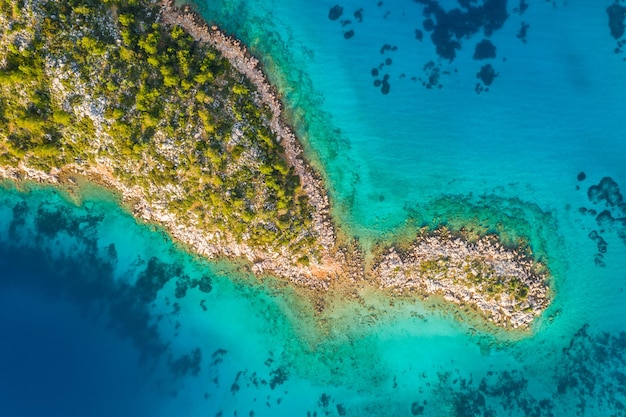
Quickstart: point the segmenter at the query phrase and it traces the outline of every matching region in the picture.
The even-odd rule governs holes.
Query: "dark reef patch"
[[[326,393],[322,393],[317,402],[317,410],[307,411],[306,415],[307,417],[328,416],[345,416],[347,412],[347,408],[341,403],[336,402],[336,400]],[[336,415],[334,412],[333,407],[336,411]]]
[[[437,54],[442,58],[451,61],[455,59],[457,50],[462,48],[462,40],[469,39],[481,30],[487,38],[492,35],[494,31],[500,29],[509,16],[506,9],[507,0],[485,0],[482,5],[476,6],[469,1],[460,1],[461,8],[456,8],[446,11],[436,0],[414,0],[418,3],[425,6],[423,13],[426,18],[423,23],[423,27],[427,32],[431,32],[431,40],[435,46]]]
[[[23,201],[16,204],[12,209],[13,215],[12,220],[9,226],[9,236],[12,240],[16,241],[20,236],[20,232],[26,223],[27,216],[29,215],[30,209],[28,205],[25,201]]]
[[[433,61],[429,61],[424,65],[423,69],[424,75],[427,77],[424,79],[419,77],[419,81],[421,81],[423,86],[429,89],[436,87],[442,88],[442,85],[440,83],[441,74],[441,70],[439,66]]]
[[[528,9],[529,5],[529,4],[524,1],[526,0],[519,0],[519,5],[513,9],[513,13],[516,13],[520,15],[524,14],[524,12]]]
[[[438,62],[436,71],[429,67],[426,79],[420,79],[422,86],[431,89],[437,86],[440,90],[443,86],[439,80],[435,81],[442,73],[442,61],[453,62],[466,42],[471,42],[480,34],[483,39],[475,44],[473,58],[477,60],[492,59],[496,57],[496,47],[489,38],[498,30],[502,28],[509,17],[506,0],[457,0],[459,7],[447,9],[442,6],[442,2],[435,0],[414,0],[418,5],[423,6],[421,24],[423,28],[415,30],[415,38],[421,41],[424,36],[424,32],[430,33],[430,39],[435,49],[437,60],[431,59],[426,65],[432,62]],[[489,71],[490,67],[483,67],[479,72],[482,82],[475,85],[475,92],[480,93],[489,91],[489,86],[497,74],[493,71]],[[522,0],[514,12],[522,14],[529,6]],[[449,75],[453,70],[446,70]],[[524,28],[523,37],[527,28]]]
[[[423,27],[426,32],[431,32],[434,30],[435,26],[435,24],[433,20],[429,18],[423,21]]]
[[[182,265],[164,263],[154,256],[148,262],[146,269],[140,274],[136,282],[135,288],[139,302],[150,303],[156,299],[158,291],[162,289],[166,282],[175,277],[180,277],[179,280],[189,282],[189,277],[182,274]],[[177,282],[177,293],[179,286]]]
[[[211,356],[212,361],[211,364],[213,366],[218,364],[222,362],[224,356],[229,352],[226,350],[221,348],[214,351]]]
[[[439,404],[451,404],[453,416],[489,416],[520,415],[538,417],[553,417],[563,415],[606,415],[621,416],[626,408],[626,332],[612,333],[605,332],[591,333],[589,325],[584,325],[572,336],[555,361],[547,364],[548,368],[543,368],[544,375],[552,380],[545,391],[537,391],[535,387],[530,386],[529,381],[522,371],[517,369],[498,371],[487,371],[485,377],[477,378],[472,375],[461,375],[458,371],[438,373],[439,381],[436,390]],[[414,412],[418,410],[419,402],[414,402],[415,409],[411,407],[412,415],[419,415]]]
[[[626,377],[624,366],[626,362],[626,332],[613,333],[591,333],[589,324],[585,324],[576,333],[570,341],[569,346],[563,349],[564,360],[560,364],[556,375],[558,394],[564,400],[574,402],[583,416],[586,409],[605,410],[622,410],[626,401]],[[613,415],[623,415],[619,413]]]
[[[353,14],[357,22],[361,23],[363,20],[363,14],[364,10],[365,9],[361,8],[357,10],[353,13]]]
[[[93,245],[91,249],[95,249],[94,245],[96,244],[95,237],[97,227],[104,217],[102,214],[93,214],[87,212],[80,216],[73,215],[70,208],[64,207],[61,208],[46,204],[40,204],[37,209],[35,220],[35,224],[37,228],[38,235],[43,238],[51,239],[55,238],[58,234],[63,233],[72,238],[84,237],[83,244]]]
[[[489,87],[493,82],[498,75],[495,70],[491,64],[487,64],[482,66],[480,70],[475,76],[480,79],[482,83],[477,83],[475,87],[475,92],[478,94],[489,91]]]
[[[521,22],[521,25],[519,30],[516,36],[519,39],[524,43],[527,43],[527,38],[526,40],[528,30],[530,27],[530,25],[524,22]]]
[[[588,237],[593,241],[596,242],[597,248],[598,253],[593,255],[595,265],[601,267],[605,267],[606,265],[604,261],[604,254],[607,252],[608,244],[596,230],[594,230],[589,233]]]
[[[425,409],[424,405],[420,404],[420,403],[416,401],[411,404],[411,413],[414,417],[415,416],[423,415]]]
[[[390,86],[389,82],[385,79],[382,81],[381,92],[384,95],[386,95],[390,93]]]
[[[175,297],[176,298],[180,299],[185,297],[188,289],[189,289],[191,283],[190,279],[187,275],[183,275],[185,276],[180,277],[176,280]]]
[[[623,6],[616,1],[606,9],[609,19],[609,27],[612,38],[619,39],[624,35],[626,28],[626,6]]]
[[[606,265],[606,263],[604,261],[604,256],[601,254],[593,254],[594,264],[599,267],[605,267]]]
[[[623,38],[626,31],[626,6],[621,4],[622,0],[616,0],[613,4],[607,7],[606,11],[608,15],[608,23],[611,36],[617,41],[617,45],[614,51],[618,55],[623,52],[623,48],[626,44],[626,39]]]
[[[603,177],[598,184],[591,185],[587,191],[588,200],[594,205],[600,205],[603,210],[600,211],[593,208],[580,207],[578,212],[582,215],[590,215],[594,216],[599,230],[591,230],[588,237],[596,243],[598,252],[594,256],[594,262],[599,266],[605,266],[604,258],[604,254],[607,253],[608,244],[602,235],[605,233],[614,233],[626,246],[626,203],[623,198],[618,183],[610,177]],[[577,181],[582,181],[586,179],[586,173],[580,172],[577,176]]]
[[[385,52],[391,51],[395,51],[397,50],[397,46],[393,46],[389,44],[385,44],[381,47],[380,52],[380,54],[385,54]]]
[[[476,44],[476,45],[473,57],[474,60],[482,60],[496,57],[496,48],[488,39],[484,39]]]
[[[324,393],[323,392],[318,402],[318,406],[323,408],[327,408],[330,402],[331,398],[328,394]]]
[[[272,390],[274,390],[277,386],[282,385],[288,378],[288,374],[287,372],[284,368],[280,367],[275,369],[270,372],[270,380],[269,385]]]
[[[499,372],[488,371],[486,376],[482,378],[477,382],[472,376],[464,377],[455,372],[439,373],[439,392],[440,402],[450,404],[452,408],[452,415],[460,417],[488,416],[493,417],[501,415],[553,416],[552,411],[554,405],[549,398],[537,398],[528,391],[528,381],[520,370],[506,370]],[[416,414],[412,406],[412,415],[420,415],[418,406],[415,407]]]
[[[580,207],[579,209],[579,213],[583,215],[585,215],[587,214],[595,217],[597,215],[597,211],[594,209],[588,209],[584,207]]]
[[[603,232],[612,227],[616,219],[614,218],[609,210],[603,210],[603,211],[599,213],[596,217],[596,222]]]
[[[389,74],[385,74],[382,80],[376,79],[373,84],[375,88],[380,88],[381,93],[384,95],[390,94],[391,86],[389,82],[390,76]],[[373,68],[371,71],[372,76],[378,77],[383,69],[387,66],[391,66],[394,60],[390,57],[386,57],[384,61],[379,64],[377,68]],[[394,53],[398,50],[397,46],[389,44],[384,44],[380,49],[380,54]],[[400,78],[404,78],[401,75]]]
[[[181,274],[176,281],[175,298],[181,298],[185,297],[188,290],[198,287],[204,280],[192,279],[186,274]],[[210,292],[211,285],[209,282],[209,291],[200,291],[203,292]]]
[[[434,61],[436,69],[432,67],[427,69],[424,74],[420,74],[418,66],[404,67],[392,72],[392,79],[417,82],[427,89],[442,89],[445,82],[440,76],[460,72],[479,73],[480,82],[470,84],[469,89],[473,86],[476,93],[488,92],[493,86],[493,81],[499,74],[490,66],[485,66],[453,67],[453,63],[459,53],[469,44],[470,53],[476,61],[495,59],[506,53],[505,47],[509,44],[496,45],[496,39],[493,35],[503,28],[505,24],[518,25],[519,29],[510,34],[525,43],[530,25],[521,19],[530,6],[527,0],[456,0],[456,4],[437,0],[413,0],[412,2],[418,13],[409,18],[409,37],[421,42],[426,38],[430,39],[430,45],[415,45],[420,49],[415,56],[423,57],[421,62],[427,65]],[[356,24],[362,21],[364,9],[360,8],[352,12]],[[397,50],[396,46],[386,43],[380,49],[381,55]],[[344,38],[349,39],[355,35],[351,25],[342,31]],[[334,11],[333,16],[339,19],[339,9],[343,14],[343,8],[337,5],[330,9]],[[383,16],[376,14],[367,18],[385,19],[389,14],[388,10]],[[384,62],[376,64],[378,70],[382,70],[384,65],[389,65]],[[410,17],[409,11],[399,10],[402,16]],[[407,62],[406,58],[415,58],[403,56],[398,62]],[[349,20],[344,20],[341,24],[350,25]],[[388,23],[380,22],[382,28]],[[508,62],[504,56],[501,62]],[[375,88],[382,87],[382,83]],[[400,83],[401,88],[406,86]]]
[[[332,7],[331,7],[328,14],[328,18],[333,21],[337,20],[343,15],[343,11],[344,9],[340,5],[336,5]]]
[[[197,283],[199,291],[206,294],[211,292],[213,288],[212,278],[208,275],[203,275],[199,280],[195,280],[192,282]]]
[[[622,209],[626,209],[624,204],[622,195],[620,191],[619,186],[611,177],[605,177],[596,185],[592,185],[588,190],[588,200],[594,204],[605,202],[607,207],[614,207]]]
[[[195,348],[191,353],[183,355],[175,359],[172,358],[171,355],[168,361],[171,369],[176,376],[183,376],[189,374],[196,376],[198,375],[201,369],[202,356],[202,352],[200,348]]]
[[[497,76],[498,75],[495,70],[491,64],[487,64],[482,66],[478,74],[477,72],[477,77],[481,80],[484,85],[489,86],[493,83],[494,80]]]
[[[236,375],[234,382],[231,384],[230,391],[232,394],[236,394],[241,388],[239,384],[239,380],[243,373],[243,371],[239,371]]]
[[[589,233],[588,237],[597,243],[597,248],[599,253],[602,254],[606,253],[608,245],[606,241],[599,235],[597,231],[594,230]]]

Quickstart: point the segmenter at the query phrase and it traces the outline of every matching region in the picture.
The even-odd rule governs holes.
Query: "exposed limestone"
[[[481,238],[474,243],[470,243],[466,236],[454,236],[446,230],[440,230],[433,234],[425,234],[418,237],[408,250],[401,252],[392,247],[386,252],[373,268],[374,275],[378,277],[381,288],[390,288],[398,292],[417,291],[421,293],[442,295],[446,300],[461,304],[470,304],[487,314],[489,319],[499,324],[506,324],[516,328],[521,326],[525,327],[548,306],[549,300],[546,284],[547,277],[543,267],[519,250],[510,250],[501,245],[495,236],[488,236]]]

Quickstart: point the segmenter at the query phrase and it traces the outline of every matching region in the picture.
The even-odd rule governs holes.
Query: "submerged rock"
[[[361,23],[363,20],[363,13],[364,9],[363,8],[359,8],[361,9],[356,10],[353,15],[357,21],[357,22]]]
[[[594,204],[604,201],[609,206],[616,206],[623,203],[623,198],[618,184],[610,177],[603,177],[599,184],[589,187],[588,192],[588,199]]]
[[[483,66],[482,66],[480,71],[477,74],[477,78],[478,78],[482,81],[484,85],[489,86],[493,83],[494,80],[497,76],[498,75],[495,70],[491,64],[487,64]]]
[[[482,60],[496,57],[496,48],[488,39],[484,39],[476,45],[474,54],[472,59],[478,60]]]
[[[382,94],[386,95],[389,94],[390,90],[390,85],[386,79],[385,78],[382,82],[381,90]]]
[[[606,9],[609,19],[609,27],[612,38],[619,39],[624,35],[626,28],[626,6],[619,5],[618,2],[614,3]]]
[[[526,43],[526,38],[528,30],[530,27],[530,25],[524,22],[522,22],[519,30],[516,36],[519,39],[524,43]]]
[[[343,7],[339,6],[340,5],[334,5],[329,11],[328,18],[334,21],[340,18],[343,14]]]

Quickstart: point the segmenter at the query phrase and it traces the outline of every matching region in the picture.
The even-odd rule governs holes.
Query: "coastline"
[[[298,175],[307,194],[310,202],[315,207],[314,218],[315,227],[324,248],[328,250],[336,244],[336,235],[335,228],[330,219],[330,203],[321,178],[303,158],[303,149],[291,128],[285,123],[283,115],[283,106],[274,87],[269,83],[266,76],[263,72],[259,60],[249,53],[247,47],[235,38],[227,35],[215,26],[209,26],[199,14],[195,12],[187,5],[180,8],[175,5],[174,0],[162,0],[160,5],[161,11],[160,18],[163,23],[171,27],[177,25],[181,27],[196,40],[207,44],[221,52],[226,59],[257,88],[260,98],[258,106],[267,105],[271,110],[272,117],[270,124],[272,131],[276,134],[285,150],[285,157]]]
[[[422,237],[417,238],[412,247],[422,255],[400,260],[393,246],[384,254],[373,261],[375,265],[371,271],[361,272],[355,278],[354,267],[349,279],[353,283],[370,275],[381,290],[388,289],[403,293],[419,291],[429,294],[440,293],[445,300],[460,304],[470,303],[489,315],[495,323],[510,323],[514,328],[527,326],[548,306],[549,298],[543,281],[547,278],[541,273],[535,274],[531,270],[532,260],[517,250],[509,251],[499,244],[494,236],[486,237],[477,243],[479,250],[458,239],[442,238],[444,232],[435,237],[428,237],[432,251],[418,250],[426,240]],[[327,249],[337,246],[337,235],[330,216],[330,203],[321,178],[302,157],[302,147],[292,130],[283,120],[283,107],[277,93],[267,80],[258,61],[239,40],[225,34],[217,26],[210,26],[188,4],[179,9],[172,0],[162,0],[161,5],[161,20],[168,25],[179,25],[199,41],[208,43],[217,49],[243,74],[256,86],[261,95],[261,104],[269,104],[273,116],[271,125],[273,130],[281,140],[288,161],[296,170],[316,210],[314,214],[316,228],[323,246]],[[515,301],[505,297],[501,303],[487,300],[478,294],[475,287],[470,290],[449,280],[435,282],[431,279],[422,279],[419,283],[410,277],[398,278],[392,269],[401,265],[406,272],[419,266],[422,262],[437,258],[443,253],[457,253],[457,257],[466,256],[470,253],[479,251],[495,260],[499,254],[506,254],[499,266],[518,263],[520,267],[516,271],[529,287],[530,302],[523,301],[525,312],[512,312]],[[452,270],[457,274],[464,273],[459,266]],[[453,246],[445,248],[440,245],[445,241]],[[462,264],[462,259],[456,259],[455,264]],[[344,255],[342,263],[347,262]],[[511,268],[505,270],[511,273]]]
[[[318,311],[323,310],[325,294],[336,292],[358,296],[358,289],[367,283],[392,298],[400,295],[421,296],[440,296],[454,304],[471,306],[492,322],[502,327],[525,328],[549,305],[550,297],[545,269],[518,248],[507,248],[494,236],[487,236],[473,243],[463,234],[452,236],[446,229],[421,233],[405,248],[401,249],[392,242],[385,242],[379,254],[365,253],[356,240],[341,234],[341,230],[331,217],[330,202],[321,177],[304,158],[303,149],[292,129],[287,125],[279,95],[267,80],[260,63],[240,41],[209,25],[188,6],[177,7],[172,0],[164,0],[159,3],[160,13],[157,20],[169,27],[180,26],[196,40],[218,50],[240,74],[244,75],[258,90],[254,98],[257,107],[267,106],[271,111],[270,127],[284,149],[283,157],[296,174],[312,208],[312,221],[316,242],[322,249],[320,258],[307,265],[298,265],[284,247],[279,251],[262,250],[240,242],[226,232],[213,232],[182,224],[166,206],[148,201],[144,189],[138,186],[129,187],[113,174],[111,161],[101,156],[94,165],[70,164],[44,172],[21,164],[15,168],[0,167],[0,176],[15,181],[29,180],[58,186],[76,183],[76,176],[83,177],[120,193],[122,201],[129,206],[134,216],[150,223],[155,223],[166,229],[174,239],[188,246],[193,252],[210,259],[225,258],[246,260],[256,276],[272,275],[313,291],[312,300]],[[490,297],[481,284],[473,283],[479,277],[499,286],[496,294]],[[523,300],[516,299],[517,284],[528,288]],[[478,274],[475,269],[483,267],[483,274]]]

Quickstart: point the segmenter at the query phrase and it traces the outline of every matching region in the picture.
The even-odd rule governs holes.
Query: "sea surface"
[[[77,202],[55,188],[3,186],[0,197],[0,415],[15,416],[393,416],[622,416],[626,414],[626,208],[623,193],[626,188],[626,38],[606,11],[613,1],[395,0],[372,1],[198,0],[194,5],[206,19],[249,45],[281,92],[292,124],[302,139],[307,155],[326,180],[337,221],[367,247],[381,241],[390,242],[416,227],[441,225],[494,232],[512,244],[522,237],[552,272],[553,303],[529,332],[516,335],[483,327],[453,309],[433,308],[433,301],[389,301],[372,292],[362,292],[364,303],[336,302],[319,323],[292,290],[268,278],[259,284],[244,265],[203,261],[187,252],[156,227],[138,223],[105,190],[86,188]]]

